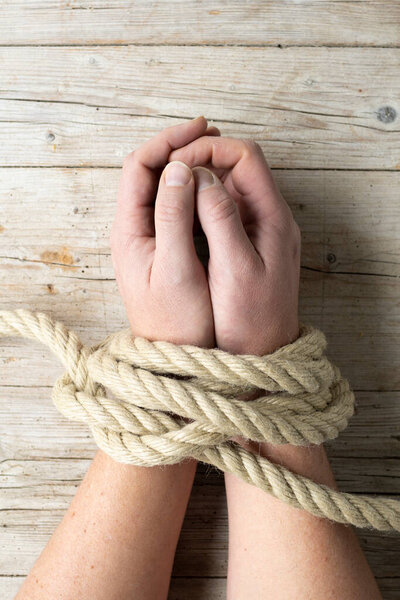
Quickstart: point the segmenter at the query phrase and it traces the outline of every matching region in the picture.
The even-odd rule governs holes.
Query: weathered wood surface
[[[222,128],[224,135],[254,138],[261,144],[273,168],[380,169],[395,170],[400,168],[400,77],[400,48],[304,48],[119,46],[115,47],[0,47],[0,165],[19,166],[119,166],[124,155],[165,126],[203,113]]]
[[[400,275],[398,257],[400,246],[398,227],[400,208],[398,200],[400,173],[313,171],[278,171],[275,175],[303,231],[302,318],[321,326],[328,336],[332,358],[340,364],[357,390],[400,390],[400,378],[396,365],[399,354],[398,334],[400,325],[398,306]],[[0,169],[0,195],[3,207],[0,241],[1,272],[3,277],[2,306],[11,308],[31,305],[51,312],[56,318],[67,319],[70,326],[75,327],[87,343],[94,343],[107,333],[126,324],[125,314],[116,289],[108,245],[108,235],[113,216],[119,171],[115,169]],[[52,385],[57,369],[51,356],[37,346],[18,341],[12,343],[14,360],[7,362],[3,370],[9,384],[19,385],[21,368],[32,385]],[[11,349],[0,344],[0,356],[7,360]]]
[[[122,157],[162,128],[203,113],[227,135],[253,138],[260,142],[302,230],[301,317],[326,331],[330,356],[340,366],[356,391],[357,412],[348,429],[327,447],[340,488],[352,492],[400,495],[400,382],[399,365],[400,218],[399,37],[400,3],[392,0],[328,0],[200,2],[161,1],[79,0],[3,0],[0,4],[0,168],[0,309],[22,307],[45,310],[75,329],[86,343],[93,343],[127,322],[112,271],[108,242]],[[15,340],[0,340],[0,599],[10,600],[64,513],[96,449],[85,427],[65,420],[51,404],[51,387],[62,368],[41,344]],[[198,473],[178,548],[169,598],[224,599],[227,561],[227,517],[222,475],[202,466]],[[400,554],[398,537],[360,532],[360,538],[386,600],[400,598]]]
[[[2,485],[10,487],[5,502],[10,508],[2,508],[0,525],[7,524],[2,536],[4,544],[12,551],[2,553],[1,560],[4,577],[22,576],[29,568],[61,518],[89,464],[89,459],[50,459],[22,461],[7,461],[2,466]],[[222,476],[203,467],[199,471],[191,498],[186,519],[177,552],[174,570],[175,577],[197,577],[200,572],[203,577],[225,577],[227,562],[227,517]],[[362,532],[360,538],[374,572],[383,583],[397,576],[400,557],[399,545],[396,537]],[[345,483],[338,480],[342,489],[346,489]],[[333,460],[334,468],[338,471],[338,464]]]
[[[400,283],[397,257],[400,249],[398,188],[400,172],[289,171],[275,171],[275,176],[303,231],[302,266],[302,316],[326,330],[332,357],[344,370],[357,390],[357,413],[348,429],[328,447],[340,489],[362,493],[400,494],[400,401],[398,363],[398,302]],[[118,169],[70,168],[4,168],[0,170],[0,195],[2,207],[0,246],[1,308],[26,307],[47,311],[74,327],[88,343],[97,341],[107,333],[126,324],[111,266],[108,236],[115,206],[115,196],[120,174]],[[96,448],[85,427],[65,420],[50,403],[51,386],[62,370],[48,350],[35,343],[4,339],[0,346],[1,374],[0,421],[4,426],[0,441],[1,536],[0,547],[0,590],[10,599],[69,504]],[[178,549],[170,598],[185,597],[191,589],[191,598],[223,598],[227,558],[227,519],[222,477],[203,468],[198,475]],[[396,598],[396,580],[400,559],[397,537],[362,534],[361,538],[386,599]]]
[[[66,0],[59,2],[47,0],[2,0],[0,8],[0,39],[2,43],[15,44],[181,44],[186,45],[199,44],[216,45],[220,44],[261,45],[341,45],[358,46],[365,45],[380,46],[399,45],[399,31],[400,9],[399,2],[386,0],[343,0],[339,1],[323,0],[276,0],[258,1],[226,0],[222,2],[189,0],[184,2],[176,0],[150,2],[143,0],[124,2],[117,0]]]

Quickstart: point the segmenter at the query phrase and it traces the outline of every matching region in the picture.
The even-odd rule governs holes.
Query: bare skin
[[[175,550],[192,485],[196,466],[195,460],[165,467],[144,468],[119,464],[99,450],[64,518],[29,574],[17,596],[17,600],[119,600],[123,599],[162,600],[167,597]],[[184,145],[203,134],[219,135],[217,128],[207,128],[206,119],[201,118],[164,130],[125,159],[119,188],[117,211],[110,239],[116,276],[133,334],[153,339],[157,338],[179,343],[197,344],[206,347],[215,345],[211,303],[205,273],[194,251],[192,232],[194,205],[194,181],[190,170],[184,165],[178,165],[190,178],[189,185],[181,185],[177,179],[179,172],[172,176],[172,185],[167,185],[166,176],[170,167],[161,173],[172,148]]]
[[[112,257],[118,283],[134,335],[208,347],[216,345],[230,352],[266,354],[296,338],[298,334],[297,302],[298,297],[300,234],[289,209],[277,189],[260,148],[252,142],[222,138],[202,117],[167,129],[125,158],[119,191],[117,212],[111,235]],[[17,600],[74,599],[166,599],[176,545],[193,480],[196,463],[192,461],[168,467],[141,468],[117,464],[102,452],[98,452],[68,511],[19,592]],[[284,504],[232,475],[226,475],[229,521],[228,597],[237,600],[257,598],[309,600],[326,598],[376,600],[381,597],[352,529],[321,520]],[[264,444],[248,447],[316,481],[335,486],[333,477],[323,447],[300,448]],[[193,243],[193,219],[195,208],[211,249],[207,273],[198,260]]]
[[[260,147],[252,141],[204,136],[171,153],[170,160],[181,160],[194,169],[197,185],[197,208],[201,225],[207,237],[210,251],[208,274],[217,345],[224,350],[235,353],[267,354],[298,337],[298,292],[300,261],[300,233],[290,211],[275,184]],[[231,474],[225,474],[229,519],[228,599],[262,598],[308,600],[332,599],[349,600],[379,600],[381,596],[352,528],[329,522],[287,505]],[[253,445],[240,442],[249,449],[316,481],[335,488],[335,482],[323,447],[273,446],[267,443]]]

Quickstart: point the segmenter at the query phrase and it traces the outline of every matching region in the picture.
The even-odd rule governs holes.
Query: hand
[[[197,345],[206,347],[214,345],[214,330],[211,303],[206,274],[196,254],[193,239],[193,229],[195,186],[194,179],[190,169],[182,163],[170,164],[159,174],[166,164],[171,150],[189,143],[205,134],[209,136],[219,135],[218,129],[213,127],[207,129],[207,122],[202,116],[194,120],[164,130],[125,158],[119,189],[117,210],[110,237],[113,264],[119,289],[126,308],[133,334],[153,340],[160,340]]]
[[[251,141],[219,137],[203,136],[169,154],[169,161],[180,160],[191,167],[196,180],[198,216],[208,242],[210,254],[208,269],[208,279],[213,310],[216,342],[219,347],[229,352],[240,353],[266,354],[294,340],[298,335],[298,296],[300,261],[300,231],[292,216],[291,212],[276,186],[261,149],[257,144]]]

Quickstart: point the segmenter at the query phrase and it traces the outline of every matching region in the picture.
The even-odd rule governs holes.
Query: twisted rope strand
[[[17,336],[39,340],[53,351],[67,370],[55,383],[52,394],[54,403],[63,416],[88,424],[98,446],[117,461],[142,466],[173,464],[191,457],[236,475],[291,505],[332,521],[385,531],[400,531],[400,502],[391,498],[342,493],[314,482],[266,459],[251,453],[231,439],[240,437],[277,444],[318,444],[336,437],[346,426],[354,410],[354,396],[347,382],[324,355],[327,340],[321,331],[301,325],[299,339],[267,356],[232,355],[217,349],[208,350],[187,345],[179,346],[165,342],[151,342],[142,338],[132,338],[128,329],[109,336],[96,346],[85,347],[74,332],[44,314],[18,310],[0,312],[0,337]],[[237,399],[242,393],[259,394],[255,400],[244,401]],[[107,388],[113,395],[107,396]]]

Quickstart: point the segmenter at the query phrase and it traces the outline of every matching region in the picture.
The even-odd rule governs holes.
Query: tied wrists
[[[217,349],[208,350],[192,346],[180,346],[165,342],[151,342],[142,338],[132,339],[128,329],[112,334],[96,347],[84,347],[75,333],[43,314],[20,310],[14,312],[0,311],[0,335],[39,339],[52,350],[65,366],[66,371],[53,388],[53,402],[67,418],[87,423],[98,446],[119,462],[144,466],[176,463],[191,457],[232,473],[295,507],[304,509],[317,516],[362,527],[400,531],[400,502],[386,497],[372,497],[342,493],[314,482],[247,450],[231,440],[238,436],[252,441],[303,446],[335,438],[345,427],[353,412],[354,397],[347,382],[325,356],[326,341],[322,331],[301,324],[299,338],[267,356],[233,355]],[[238,395],[258,393],[264,389],[267,393],[245,402]]]

